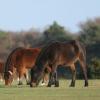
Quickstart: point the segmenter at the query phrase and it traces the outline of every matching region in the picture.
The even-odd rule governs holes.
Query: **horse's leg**
[[[88,85],[88,83],[87,72],[86,68],[83,68],[83,70],[85,81],[85,85],[83,86],[87,87]]]
[[[52,72],[50,72],[49,77],[49,81],[47,87],[51,87],[52,83]]]
[[[54,76],[55,83],[55,87],[59,87],[59,83],[58,78],[57,71],[55,71]]]
[[[23,85],[22,80],[22,78],[24,74],[21,72],[19,72],[19,81],[18,85]]]
[[[54,78],[55,74],[54,72],[50,72],[49,77],[49,81],[47,86],[50,87],[52,86],[50,85],[55,85],[55,76]]]
[[[56,72],[57,67],[55,65],[54,67],[53,65],[52,70],[50,73],[49,78],[48,87],[52,87],[50,86],[54,84],[56,86],[54,87],[59,87],[59,83],[57,75],[57,70]]]
[[[46,86],[48,83],[49,79],[48,75],[49,77],[49,73],[47,73],[44,75],[44,79]]]
[[[42,81],[41,86],[44,86],[45,84],[45,82],[44,75]]]
[[[0,80],[2,83],[3,79],[3,73],[0,73]]]
[[[85,85],[83,86],[87,87],[88,85],[88,84],[87,71],[86,64],[85,64],[81,61],[80,63],[82,67],[83,72],[85,81]]]
[[[30,83],[29,79],[28,72],[23,74],[25,75],[24,76],[26,80],[26,84],[29,85]]]
[[[22,79],[19,75],[19,81],[18,85],[23,85]]]
[[[81,67],[82,67],[83,72],[85,80],[85,85],[83,86],[87,87],[88,85],[88,84],[87,71],[86,61],[85,60],[81,54],[79,58],[79,59]]]
[[[44,83],[45,82],[44,75],[43,76],[42,83]]]
[[[76,74],[76,72],[75,65],[73,63],[70,67],[72,72],[72,80],[70,85],[71,87],[75,87]]]
[[[47,85],[49,81],[49,75],[51,71],[51,70],[50,66],[49,66],[45,68],[43,78],[41,86],[42,85]]]
[[[48,77],[46,73],[44,73],[42,81],[41,86],[47,85],[48,79]]]
[[[88,86],[88,82],[87,73],[86,65],[84,65],[81,61],[81,64],[84,76],[85,80],[85,85],[83,86],[87,87]]]

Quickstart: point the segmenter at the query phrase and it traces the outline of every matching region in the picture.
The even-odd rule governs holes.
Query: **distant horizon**
[[[6,31],[14,31],[12,32],[26,31],[31,30],[29,29],[33,28],[37,30],[42,31],[50,25],[55,21],[60,25],[66,27],[64,28],[74,33],[75,33],[79,31],[79,26],[78,26],[80,22],[86,22],[88,18],[89,19],[93,19],[100,16],[100,1],[96,0],[74,0],[76,1],[70,0],[40,0],[7,0],[0,0],[0,13],[1,11],[0,18],[0,29]]]
[[[69,28],[65,26],[60,24],[56,21],[53,21],[52,23],[41,28],[32,26],[33,27],[31,27],[27,29],[22,29],[16,30],[10,29],[12,30],[8,29],[7,30],[5,29],[1,29],[0,27],[1,32],[2,31],[10,32],[8,31],[12,32],[16,32],[27,31],[25,32],[29,31],[34,30],[32,31],[37,31],[42,32],[55,22],[57,22],[59,25],[64,27],[64,28],[72,33],[76,33],[80,31],[80,28],[79,27],[75,30],[74,31],[70,29],[67,29]],[[98,17],[90,18],[89,18],[84,21],[80,21],[77,25],[81,24],[79,23],[84,23],[89,20],[94,20],[95,18],[99,18],[99,15]]]

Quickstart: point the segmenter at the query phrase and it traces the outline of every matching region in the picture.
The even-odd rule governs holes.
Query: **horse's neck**
[[[16,60],[15,62],[16,57],[12,56],[9,62],[8,66],[7,71],[9,71],[13,72],[13,70],[16,64]]]
[[[43,71],[45,66],[46,66],[46,62],[42,61],[38,62],[36,66],[37,66],[37,70]]]
[[[9,71],[13,72],[14,66],[13,65],[9,65],[8,70]]]

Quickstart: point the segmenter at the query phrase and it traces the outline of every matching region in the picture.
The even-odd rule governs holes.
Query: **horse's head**
[[[4,73],[5,85],[11,85],[11,84],[13,80],[13,72],[9,70],[10,71],[8,71]]]
[[[34,87],[38,86],[40,81],[42,77],[42,72],[36,69],[32,68],[31,71],[31,78],[30,87]]]

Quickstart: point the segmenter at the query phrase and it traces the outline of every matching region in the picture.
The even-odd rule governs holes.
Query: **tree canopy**
[[[86,44],[92,44],[100,42],[100,18],[97,18],[93,20],[89,20],[84,23],[81,23],[80,25],[80,29],[79,36],[80,34],[79,39]]]

